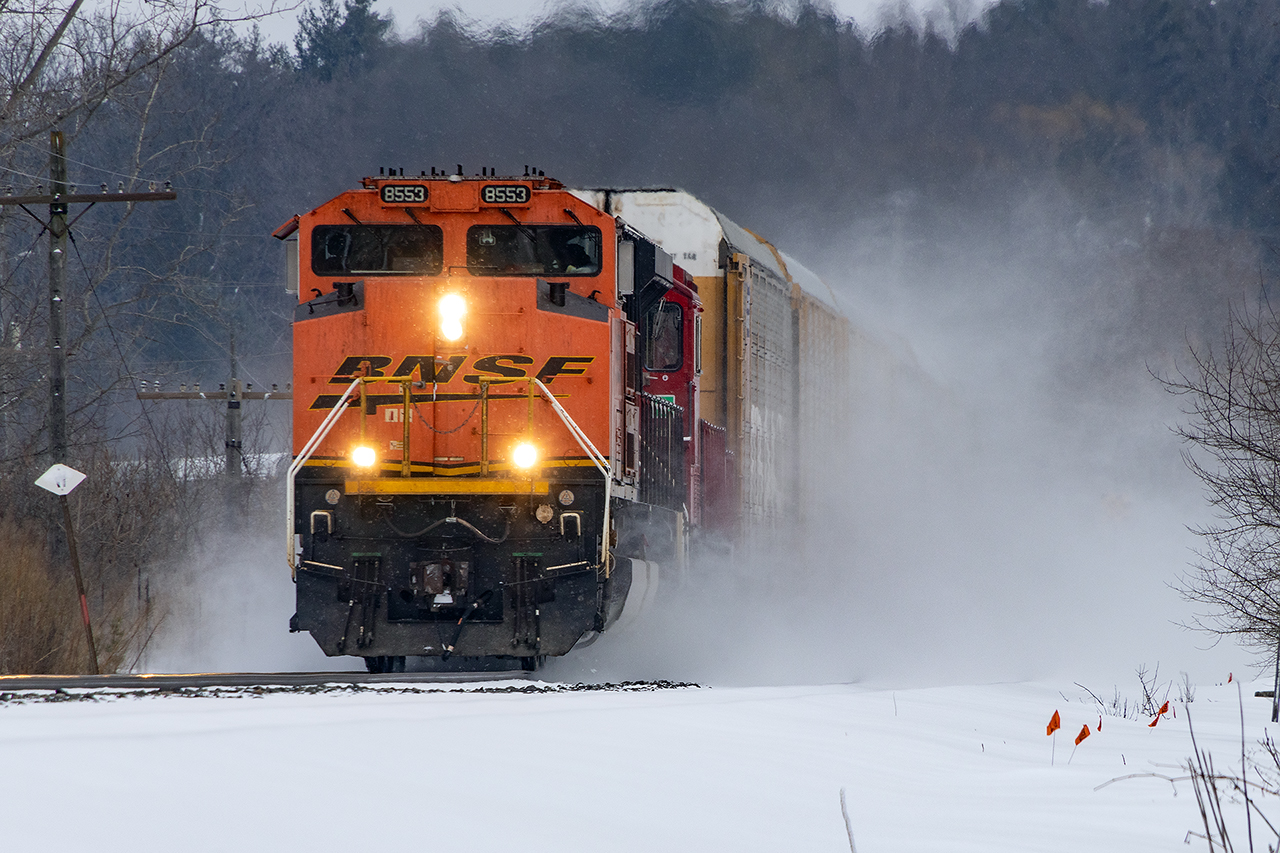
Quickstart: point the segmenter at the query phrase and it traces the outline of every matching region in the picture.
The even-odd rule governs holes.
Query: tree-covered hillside
[[[144,405],[135,398],[141,379],[213,384],[226,379],[233,335],[244,378],[264,385],[289,381],[291,297],[283,293],[283,258],[271,230],[382,167],[521,173],[526,163],[575,185],[680,186],[805,258],[845,294],[906,287],[953,298],[974,284],[949,272],[976,254],[1006,264],[1065,315],[1096,317],[1088,338],[1055,339],[1056,383],[1083,385],[1154,363],[1220,329],[1227,301],[1266,292],[1280,229],[1280,10],[1265,0],[1002,0],[969,24],[962,15],[900,16],[896,24],[868,33],[813,2],[650,0],[614,17],[567,5],[527,30],[471,29],[445,13],[400,39],[366,0],[322,0],[305,11],[292,46],[240,35],[205,2],[158,4],[145,18],[51,1],[0,9],[0,194],[39,194],[49,183],[49,131],[66,133],[70,184],[136,190],[171,182],[179,200],[152,204],[100,204],[72,223],[67,300],[72,462],[87,466],[137,455],[167,459],[222,450],[217,407]],[[36,210],[0,205],[0,469],[14,483],[28,483],[48,460],[46,235]],[[188,539],[159,527],[118,534],[125,574],[168,558]],[[182,484],[132,486],[122,480],[119,500],[203,512],[176,499]],[[283,425],[264,414],[248,450],[285,449]],[[26,516],[39,497],[17,488],[0,502],[0,515]]]

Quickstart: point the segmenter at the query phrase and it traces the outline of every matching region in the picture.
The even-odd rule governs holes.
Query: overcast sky
[[[419,20],[431,20],[443,9],[453,9],[482,26],[507,24],[521,29],[550,10],[570,4],[564,0],[433,0],[375,0],[373,7],[378,14],[394,16],[398,33],[405,35],[415,33]],[[886,17],[899,17],[904,6],[918,9],[941,8],[941,0],[825,0],[840,15],[853,18],[864,30],[875,30]],[[298,9],[268,17],[259,23],[267,42],[284,42],[291,47],[296,27]],[[975,10],[990,4],[990,0],[951,0],[947,5],[964,17],[976,16]],[[635,5],[635,0],[592,0],[572,5],[592,5],[611,12]],[[313,0],[301,0],[299,8],[318,4]],[[278,0],[284,5],[289,5],[296,0]]]

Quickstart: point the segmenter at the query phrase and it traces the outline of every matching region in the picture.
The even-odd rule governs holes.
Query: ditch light
[[[528,469],[533,467],[537,464],[538,458],[538,452],[536,447],[532,443],[526,442],[521,442],[514,447],[512,457],[513,464],[517,467],[523,469]]]

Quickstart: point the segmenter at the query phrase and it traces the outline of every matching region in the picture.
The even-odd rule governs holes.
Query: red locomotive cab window
[[[683,312],[681,306],[664,298],[651,308],[645,318],[644,351],[644,368],[649,371],[672,372],[680,369],[683,359],[683,335],[682,318]]]
[[[473,275],[500,276],[504,275],[523,276],[590,276],[599,275],[601,268],[601,231],[591,226],[531,225],[476,225],[467,230],[467,267]]]
[[[318,225],[311,231],[311,265],[313,273],[320,275],[377,274],[438,275],[443,269],[443,239],[441,227],[434,225],[350,225]]]

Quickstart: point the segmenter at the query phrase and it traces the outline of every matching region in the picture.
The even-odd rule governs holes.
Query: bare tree
[[[127,17],[118,5],[112,4],[106,12],[82,13],[83,0],[68,3],[44,2],[19,10],[10,2],[0,3],[0,41],[12,47],[0,63],[0,129],[0,151],[11,150],[16,143],[41,137],[68,117],[97,109],[117,89],[179,48],[201,27],[216,21],[218,8],[205,0],[162,0],[137,7],[139,13]]]
[[[244,205],[235,192],[217,184],[231,156],[220,142],[219,116],[198,81],[243,58],[240,43],[209,0],[161,0],[138,6],[128,18],[117,4],[86,13],[81,0],[36,3],[17,11],[8,0],[0,0],[0,43],[13,48],[0,56],[0,192],[13,185],[21,195],[46,182],[48,130],[62,128],[69,142],[72,183],[147,188],[149,182],[172,179],[185,204],[162,213],[131,204],[104,205],[70,227],[67,299],[68,408],[74,436],[71,461],[91,475],[75,508],[94,618],[107,669],[130,666],[164,614],[164,577],[193,545],[219,490],[207,474],[181,462],[208,451],[182,440],[195,434],[191,417],[180,423],[139,406],[133,374],[140,364],[189,350],[190,329],[174,332],[174,325],[200,326],[223,299],[213,269],[229,258],[225,230],[243,215]],[[0,209],[0,475],[10,486],[0,501],[0,529],[16,556],[1,567],[0,614],[9,614],[0,644],[0,671],[71,671],[83,666],[83,655],[62,611],[74,614],[58,554],[39,541],[48,529],[42,496],[32,490],[42,438],[46,380],[43,228],[33,215],[11,206]]]
[[[11,153],[15,143],[40,138],[70,116],[91,114],[133,78],[165,60],[201,30],[220,24],[260,19],[299,4],[270,0],[239,15],[228,15],[213,0],[151,0],[127,8],[115,2],[85,13],[83,0],[38,0],[20,8],[11,0],[0,0],[0,43],[7,47],[0,59],[0,158]]]
[[[1161,380],[1169,391],[1186,399],[1185,412],[1190,418],[1177,430],[1190,446],[1183,454],[1188,466],[1201,479],[1218,520],[1195,530],[1203,542],[1195,568],[1182,578],[1181,590],[1188,599],[1206,608],[1195,620],[1195,626],[1259,649],[1273,650],[1280,635],[1280,316],[1265,302],[1258,307],[1233,310],[1222,347],[1191,347],[1191,366]]]

